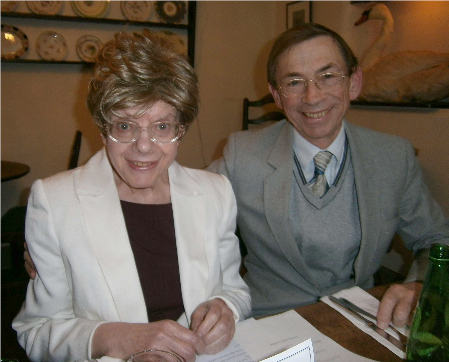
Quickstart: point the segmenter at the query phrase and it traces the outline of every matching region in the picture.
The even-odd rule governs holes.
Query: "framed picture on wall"
[[[286,19],[287,29],[291,28],[302,23],[308,23],[312,21],[312,16],[311,7],[312,1],[296,1],[287,4],[286,7],[287,8],[286,15]]]

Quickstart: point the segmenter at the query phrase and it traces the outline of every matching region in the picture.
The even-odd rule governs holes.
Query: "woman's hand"
[[[200,304],[191,315],[191,332],[173,321],[163,321],[146,324],[112,323],[106,323],[99,326],[95,332],[92,344],[92,357],[96,358],[104,355],[121,358],[126,358],[134,353],[151,348],[172,351],[183,357],[187,362],[195,360],[195,354],[215,354],[227,347],[235,333],[235,322],[233,313],[227,305],[220,299],[216,298]],[[37,272],[25,242],[25,250],[24,254],[25,268],[31,279],[36,278]],[[113,344],[114,338],[117,338],[118,342]]]
[[[196,355],[204,354],[206,349],[205,344],[199,335],[171,320],[165,320],[161,321],[148,323],[133,323],[113,322],[101,324],[95,331],[92,341],[92,358],[99,358],[103,356],[108,356],[117,358],[126,359],[133,354],[148,349],[156,349],[163,350],[175,353],[183,358],[187,362],[192,362],[196,360]]]
[[[201,337],[205,344],[206,345],[205,354],[215,354],[227,347],[234,335],[235,329],[235,322],[233,313],[223,300],[217,298],[201,303],[192,314],[191,321],[191,330]]]

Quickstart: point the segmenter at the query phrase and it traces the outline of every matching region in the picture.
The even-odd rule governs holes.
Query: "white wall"
[[[197,26],[195,66],[199,76],[201,103],[199,116],[180,146],[178,159],[182,164],[192,167],[202,168],[220,155],[226,139],[231,133],[241,129],[243,97],[255,99],[267,94],[265,66],[269,51],[275,37],[285,30],[285,17],[286,1],[235,2],[231,1],[198,1],[197,6]],[[11,207],[25,203],[32,181],[67,169],[70,149],[76,129],[84,131],[80,162],[84,163],[102,145],[98,133],[92,125],[84,103],[90,71],[75,65],[2,64],[2,98],[1,102],[2,159],[26,163],[31,166],[31,172],[23,178],[2,183],[2,215]],[[415,109],[402,110],[362,108],[351,110],[348,115],[349,120],[369,127],[409,138],[420,151],[419,157],[432,192],[449,216],[449,188],[447,171],[449,167],[449,110],[424,111]],[[447,2],[387,2],[396,20],[396,29],[391,52],[399,47],[424,49],[429,46],[449,53],[449,41],[446,35],[449,18]],[[313,2],[313,20],[340,32],[359,57],[376,35],[380,24],[368,24],[354,29],[353,25],[367,4],[352,4],[348,1],[332,2]],[[411,31],[414,39],[403,40]],[[437,157],[436,152],[444,153]]]

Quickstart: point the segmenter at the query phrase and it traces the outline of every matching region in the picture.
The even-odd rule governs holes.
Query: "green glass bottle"
[[[415,312],[407,345],[406,360],[416,362],[438,362],[449,361],[449,245],[433,244],[430,251],[429,258],[429,263],[420,297]]]

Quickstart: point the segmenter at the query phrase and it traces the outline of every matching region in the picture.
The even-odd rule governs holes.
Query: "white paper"
[[[257,320],[251,319],[238,323],[234,337],[255,361],[260,361],[281,352],[310,338],[312,340],[315,362],[367,362],[372,360],[353,353],[347,350],[331,339],[320,332],[296,312],[292,310],[278,315]]]
[[[236,362],[255,362],[243,347],[238,343],[235,337],[230,344],[222,351],[214,355],[205,355],[197,356],[196,362],[231,362],[229,361]]]
[[[340,291],[332,295],[338,298],[342,297],[347,299],[356,305],[375,316],[377,313],[380,301],[362,289],[356,286],[351,288]],[[344,316],[360,329],[371,336],[398,356],[403,359],[405,358],[405,353],[387,340],[374,331],[364,323],[343,308],[333,302],[327,297],[322,297],[320,300],[327,304],[331,307],[336,310]],[[398,338],[397,333],[390,328],[385,330],[394,337]],[[409,332],[404,328],[397,328],[403,335],[408,336]],[[376,323],[377,321],[365,316],[368,319]]]
[[[264,360],[261,362],[278,362],[282,361],[289,362],[314,362],[314,358],[313,347],[311,339],[305,341],[282,352]]]
[[[236,332],[233,340],[227,348],[218,354],[213,356],[201,356],[197,357],[197,362],[251,362],[263,360],[285,351],[290,348],[310,339],[313,346],[314,362],[367,362],[372,360],[355,354],[345,349],[331,339],[320,332],[293,310],[278,315],[257,320],[253,318],[237,323],[236,328]]]

